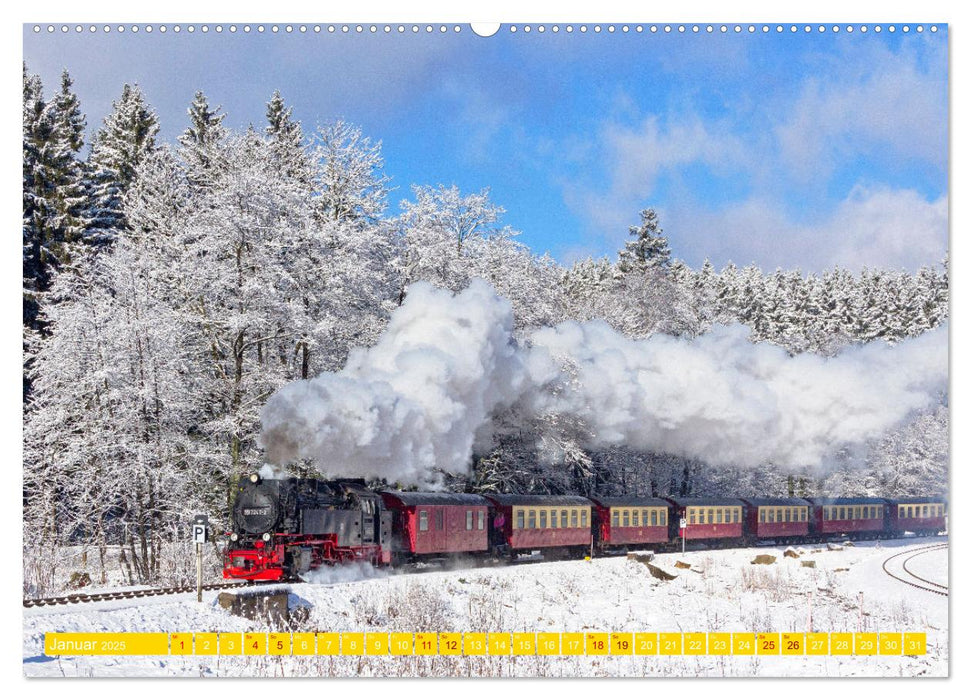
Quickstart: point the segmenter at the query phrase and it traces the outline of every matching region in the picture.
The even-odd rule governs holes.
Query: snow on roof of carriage
[[[886,505],[888,499],[869,497],[840,497],[838,498],[811,498],[805,499],[815,505],[846,505],[869,504]]]
[[[763,498],[744,498],[741,500],[750,505],[756,506],[785,505],[806,506],[811,504],[805,498],[777,498],[765,497]]]
[[[657,506],[670,507],[670,503],[664,498],[632,496],[608,497],[592,497],[589,499],[600,505],[606,507],[621,507],[625,506],[644,507]]]
[[[489,502],[480,496],[475,494],[436,492],[413,492],[391,491],[379,491],[381,495],[396,499],[406,506],[433,505],[456,505],[479,506],[488,506]]]
[[[491,494],[482,494],[487,498],[502,506],[523,505],[540,507],[545,506],[573,505],[578,506],[591,506],[591,501],[583,497],[572,495],[543,495],[511,494]]]
[[[736,506],[740,506],[744,505],[742,500],[735,498],[690,497],[671,497],[669,500],[679,506],[723,506],[727,505]]]

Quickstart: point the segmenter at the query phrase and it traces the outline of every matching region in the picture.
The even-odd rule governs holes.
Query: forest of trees
[[[264,464],[257,441],[260,407],[273,392],[289,381],[341,368],[351,348],[373,344],[412,283],[421,279],[455,291],[482,277],[513,304],[519,333],[567,320],[602,319],[633,339],[660,333],[694,337],[723,322],[749,325],[753,341],[775,343],[790,352],[832,355],[848,344],[911,338],[946,321],[948,312],[947,260],[912,273],[892,270],[764,271],[755,265],[693,268],[674,258],[655,211],[642,211],[617,259],[585,259],[567,267],[520,244],[487,191],[463,193],[453,186],[412,186],[396,215],[388,213],[392,191],[379,144],[341,120],[307,133],[277,92],[267,102],[265,125],[237,132],[223,125],[225,114],[197,92],[183,133],[173,145],[158,141],[159,120],[137,85],[125,85],[101,127],[91,135],[67,70],[53,93],[23,66],[24,509],[25,564],[55,557],[59,546],[82,543],[102,554],[116,546],[130,582],[164,579],[163,544],[178,536],[191,512],[208,512],[218,526],[226,514],[231,482]],[[822,474],[713,467],[677,457],[563,445],[564,463],[551,465],[537,459],[531,425],[503,431],[491,453],[477,456],[470,475],[451,477],[453,489],[618,494],[897,494],[946,491],[948,460],[948,397],[938,406],[871,446],[864,460],[846,454],[844,467]],[[339,465],[301,464],[294,470],[339,476]]]

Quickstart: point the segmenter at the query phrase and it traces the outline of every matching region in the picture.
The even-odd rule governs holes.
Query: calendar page
[[[949,32],[947,23],[609,23],[225,23],[30,23],[23,33],[23,674],[29,677],[372,677],[376,678],[945,677],[949,675]]]

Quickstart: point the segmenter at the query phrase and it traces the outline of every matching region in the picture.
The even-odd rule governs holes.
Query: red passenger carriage
[[[392,553],[395,560],[414,560],[458,553],[483,553],[489,550],[489,502],[480,496],[471,494],[382,491],[380,495],[386,509],[392,512],[392,528],[394,535],[392,542]]]
[[[889,511],[888,523],[890,531],[900,535],[906,532],[912,532],[919,535],[931,535],[936,534],[946,529],[945,513],[946,513],[945,501],[943,497],[923,497],[909,496],[896,499],[886,499]]]
[[[808,500],[797,498],[750,498],[741,500],[745,503],[744,515],[745,527],[747,538],[751,540],[769,539],[781,542],[805,538],[809,533],[809,525],[811,505]]]
[[[580,552],[591,547],[592,501],[576,496],[559,496],[496,494],[486,494],[494,506],[493,539],[497,551],[513,555],[534,550],[550,551],[555,550]]]
[[[742,540],[743,534],[742,512],[745,504],[740,499],[720,498],[686,498],[681,497],[667,499],[675,507],[671,517],[684,517],[688,523],[684,533],[687,542],[702,541],[726,546]]]
[[[594,503],[594,532],[595,540],[601,549],[608,549],[630,545],[667,543],[670,536],[669,532],[671,504],[662,498],[626,496],[624,497],[597,497],[589,499]]]
[[[841,536],[853,536],[865,539],[877,538],[884,530],[887,503],[886,499],[862,497],[848,498],[813,498],[807,499],[812,505],[812,512],[810,524],[810,533],[822,539],[826,539]]]

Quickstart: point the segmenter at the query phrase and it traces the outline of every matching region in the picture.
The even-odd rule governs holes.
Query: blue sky
[[[91,129],[98,126],[125,82],[138,82],[160,117],[163,139],[171,141],[186,127],[185,110],[199,88],[228,113],[228,125],[262,125],[266,99],[278,88],[306,129],[339,117],[355,123],[383,145],[387,173],[393,177],[392,211],[413,184],[456,184],[465,192],[490,187],[493,200],[506,208],[505,223],[522,232],[519,240],[566,263],[585,255],[614,254],[642,208],[657,208],[675,255],[696,266],[708,256],[718,267],[728,262],[820,270],[834,265],[909,268],[940,261],[947,247],[948,125],[947,31],[875,32],[807,32],[728,33],[628,32],[523,32],[505,27],[493,38],[476,37],[465,25],[460,33],[295,34],[165,33],[35,33],[24,28],[24,54],[30,70],[40,73],[48,90],[55,88],[62,66],[70,69]]]

